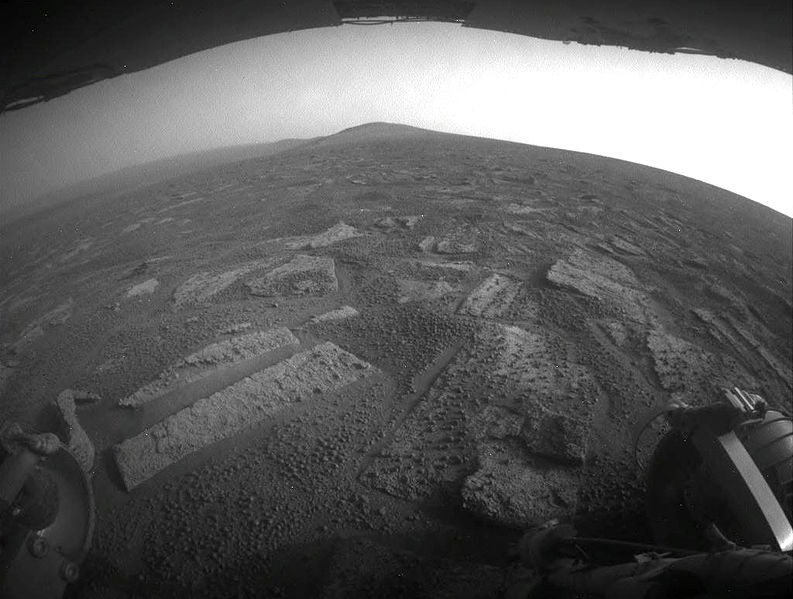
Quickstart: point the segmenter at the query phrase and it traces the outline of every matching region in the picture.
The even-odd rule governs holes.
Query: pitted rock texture
[[[334,390],[372,374],[376,370],[369,364],[328,342],[294,356],[244,379],[209,397],[197,400],[193,405],[169,417],[138,435],[115,446],[114,456],[127,490],[132,489],[158,472],[193,452],[253,425],[296,402],[301,402]]]

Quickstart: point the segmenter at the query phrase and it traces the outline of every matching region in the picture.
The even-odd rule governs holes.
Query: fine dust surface
[[[716,401],[723,385],[739,385],[782,407],[791,394],[793,220],[720,189],[647,167],[587,155],[462,136],[424,132],[336,140],[185,175],[110,199],[89,195],[2,225],[0,243],[0,420],[17,420],[29,429],[54,430],[79,449],[92,474],[99,522],[75,597],[492,597],[503,591],[511,569],[510,552],[525,529],[552,518],[573,522],[584,534],[650,541],[642,513],[644,481],[632,457],[633,434],[642,416],[675,396],[696,405]]]

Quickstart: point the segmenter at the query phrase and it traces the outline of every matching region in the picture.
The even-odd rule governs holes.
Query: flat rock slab
[[[265,276],[248,281],[247,286],[251,294],[263,296],[313,295],[322,295],[338,290],[338,281],[336,277],[334,260],[330,257],[320,256],[298,255],[290,261],[268,272]]]
[[[343,240],[361,236],[362,234],[354,227],[341,222],[323,232],[312,236],[304,236],[298,237],[286,242],[286,246],[290,249],[314,249],[328,246]]]
[[[623,293],[626,287],[631,288],[637,288],[641,285],[630,269],[616,260],[587,253],[577,248],[567,260],[559,260],[551,268],[548,273],[548,280],[558,285],[571,288],[591,297],[601,298],[608,295]]]
[[[134,437],[126,440],[114,447],[114,457],[126,488],[130,490],[184,457],[215,442],[233,435],[262,421],[293,403],[306,400],[318,394],[331,392],[374,373],[374,367],[330,342],[326,342],[263,370],[185,408]]]
[[[628,317],[642,322],[653,319],[652,312],[646,307],[646,297],[641,291],[642,285],[628,267],[611,258],[596,255],[577,249],[566,259],[558,260],[549,270],[547,274],[548,281],[561,287],[565,287],[612,305],[621,308]]]
[[[198,304],[206,302],[229,287],[242,277],[256,270],[272,267],[275,259],[267,259],[244,264],[236,268],[218,273],[206,271],[195,274],[190,277],[175,290],[173,296],[173,303],[177,307],[189,304]]]
[[[219,368],[256,357],[283,347],[299,345],[299,340],[286,328],[282,327],[265,331],[260,331],[236,337],[209,345],[177,362],[161,373],[158,378],[143,386],[131,395],[120,400],[118,405],[126,407],[138,407],[172,391],[180,386],[189,384],[211,375]]]
[[[504,316],[509,310],[516,298],[521,288],[520,281],[498,274],[493,274],[474,289],[459,309],[460,314],[471,316],[489,318],[496,318]]]

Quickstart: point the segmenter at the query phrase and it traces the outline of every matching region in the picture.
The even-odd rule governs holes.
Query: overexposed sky
[[[439,130],[593,153],[650,165],[714,184],[793,216],[793,181],[788,172],[793,161],[793,77],[748,62],[687,54],[671,55],[548,41],[442,23],[403,23],[376,27],[345,26],[280,34],[232,44],[185,57],[145,71],[101,82],[54,100],[0,116],[0,209],[80,181],[135,164],[214,147],[323,135],[371,121],[388,121]]]

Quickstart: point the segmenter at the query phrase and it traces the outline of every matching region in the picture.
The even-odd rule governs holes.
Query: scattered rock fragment
[[[69,390],[77,408],[93,405],[101,401],[101,396],[95,393],[82,390]]]
[[[126,296],[127,298],[150,294],[154,293],[155,289],[159,286],[159,282],[156,278],[152,278],[133,286],[127,291]]]
[[[456,239],[447,239],[438,242],[435,247],[435,252],[441,254],[466,254],[475,253],[477,250],[477,244],[473,241],[464,241]]]
[[[523,427],[524,417],[513,411],[497,405],[488,405],[473,419],[470,427],[472,436],[478,441],[486,441],[492,439],[502,440],[508,438],[518,438]]]
[[[500,525],[522,529],[541,524],[553,519],[567,520],[574,514],[580,479],[580,470],[556,466],[537,460],[529,460],[519,446],[512,442],[494,442],[481,447],[478,470],[466,478],[461,493],[463,506],[480,517]]]
[[[38,339],[44,336],[46,328],[62,325],[70,319],[72,315],[74,303],[73,298],[68,298],[67,300],[55,308],[27,325],[16,342],[10,348],[13,353],[19,353],[24,351],[34,342]]]
[[[189,384],[211,375],[218,368],[255,357],[280,348],[299,345],[298,339],[285,327],[263,331],[259,331],[209,345],[177,362],[160,374],[158,378],[143,386],[131,395],[119,400],[119,405],[125,407],[137,407],[162,396],[180,386]]]
[[[462,272],[468,272],[474,269],[475,265],[469,261],[456,261],[442,262],[431,260],[417,260],[415,263],[426,268],[434,268],[452,270]]]
[[[343,240],[361,236],[355,227],[340,222],[326,231],[313,236],[304,236],[298,237],[286,242],[286,246],[290,249],[314,249],[328,246]]]
[[[314,317],[311,320],[312,323],[317,323],[331,321],[343,320],[349,318],[355,317],[359,315],[358,311],[354,308],[350,306],[342,306],[342,307],[325,313]]]
[[[615,321],[608,321],[603,325],[610,338],[617,346],[622,347],[626,343],[628,336],[628,331],[623,323]]]
[[[333,258],[322,256],[298,255],[289,262],[274,269],[263,276],[249,281],[246,284],[251,294],[262,296],[304,295],[305,294],[322,295],[338,290],[338,281],[335,274],[335,264]]]
[[[574,416],[555,412],[543,406],[539,406],[537,410],[528,411],[520,434],[530,453],[562,463],[573,465],[582,465],[585,459],[586,445],[588,434],[584,421]]]
[[[39,321],[35,321],[27,326],[17,340],[11,347],[12,353],[21,353],[26,349],[34,342],[38,339],[44,336],[44,329]]]
[[[80,424],[76,413],[77,403],[98,401],[99,397],[92,394],[68,389],[61,392],[56,401],[56,407],[64,429],[65,444],[76,458],[85,472],[90,473],[94,467],[95,451],[93,444],[85,431]]]
[[[426,301],[439,299],[455,291],[450,284],[444,281],[431,282],[415,280],[398,280],[399,296],[398,303],[406,303],[416,301]]]
[[[700,389],[703,381],[707,380],[713,370],[712,356],[694,344],[667,333],[659,328],[649,332],[647,338],[647,346],[653,357],[655,371],[663,388],[670,391],[685,391],[692,392]]]
[[[61,255],[58,261],[61,263],[63,263],[69,260],[78,254],[89,249],[93,246],[93,240],[88,238],[86,239],[81,239],[76,247],[70,251]]]
[[[406,228],[410,229],[414,227],[423,217],[422,215],[411,215],[409,216],[400,216],[394,217],[395,221]]]
[[[130,490],[165,468],[197,450],[236,433],[259,422],[295,402],[308,400],[320,394],[329,392],[375,373],[374,367],[330,342],[326,342],[246,378],[208,397],[197,400],[193,405],[176,413],[138,435],[124,441],[114,447],[114,456],[126,488]]]
[[[637,256],[643,256],[644,252],[641,248],[618,236],[614,236],[610,242],[613,247],[620,251],[630,255]]]
[[[421,220],[422,216],[389,216],[380,218],[374,221],[374,225],[379,228],[387,231],[399,228],[411,229]]]
[[[548,208],[541,208],[533,207],[528,205],[513,203],[509,203],[504,209],[507,213],[518,215],[525,215],[537,212],[544,212],[548,211]]]
[[[149,269],[149,264],[147,261],[143,261],[135,266],[133,269],[122,278],[125,280],[139,277],[147,273]]]
[[[436,240],[434,236],[426,236],[418,245],[419,249],[424,252],[431,252],[435,246]]]
[[[528,224],[524,222],[505,222],[504,226],[506,230],[527,237],[534,239],[539,239],[540,237],[539,232],[530,228]]]
[[[393,218],[389,216],[390,217],[385,217],[375,220],[374,225],[376,227],[388,231],[397,228],[398,226],[397,222]]]
[[[1,361],[0,362],[0,398],[5,390],[8,381],[14,373],[15,369],[8,366]]]
[[[241,323],[237,323],[233,325],[222,331],[222,334],[238,334],[250,329],[253,326],[251,322],[243,322]]]
[[[119,369],[121,365],[121,360],[111,358],[106,360],[95,369],[95,374],[105,374],[112,371]]]

